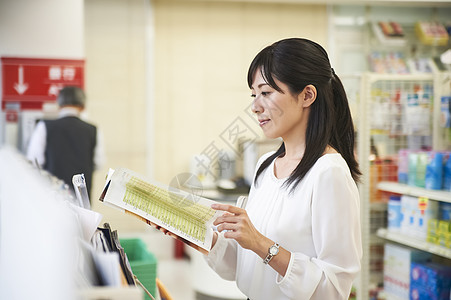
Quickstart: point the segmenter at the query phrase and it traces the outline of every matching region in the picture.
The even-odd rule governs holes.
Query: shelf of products
[[[440,149],[447,157],[450,147],[449,128],[444,128],[440,122],[440,97],[448,94],[449,90],[440,86],[448,83],[446,74],[391,74],[365,73],[362,77],[361,91],[364,102],[360,106],[358,128],[359,139],[358,144],[359,159],[363,173],[367,175],[361,189],[361,198],[364,204],[362,215],[362,225],[365,229],[364,235],[368,256],[364,259],[369,264],[366,282],[376,287],[387,284],[389,292],[391,287],[398,288],[397,283],[386,282],[385,272],[390,269],[384,262],[387,256],[399,258],[403,256],[392,255],[398,250],[386,253],[387,245],[386,241],[391,241],[417,250],[411,252],[413,262],[418,250],[424,251],[430,255],[437,255],[446,259],[451,259],[451,249],[447,248],[449,231],[438,231],[440,218],[436,217],[434,236],[429,234],[429,220],[434,218],[433,214],[438,214],[440,202],[451,203],[451,192],[424,188],[426,168],[430,162],[426,159],[434,156]],[[392,197],[396,197],[400,200],[409,201],[411,210],[416,210],[421,204],[419,199],[431,199],[425,205],[429,209],[424,217],[418,212],[405,218],[423,226],[411,226],[402,231],[388,230],[390,219],[388,211]],[[398,183],[403,158],[399,154],[404,152],[408,154],[414,153],[423,159],[421,167],[414,171],[416,183],[424,187],[412,186],[411,182]],[[403,274],[404,282],[408,281],[410,263],[406,263]],[[404,170],[406,178],[413,173]],[[378,289],[370,289],[370,295]],[[408,287],[403,293],[409,293]]]
[[[441,22],[433,22],[417,21],[413,23],[406,23],[377,21],[379,22],[372,22],[370,40],[371,50],[369,56],[369,64],[370,70],[376,73],[408,74],[423,73],[431,74],[435,72],[443,71],[447,70],[446,66],[440,60],[440,55],[446,51],[449,37],[445,27]]]
[[[348,95],[357,132],[357,151],[363,179],[359,187],[362,206],[361,212],[363,245],[364,251],[361,274],[357,282],[357,300],[385,299],[377,296],[383,289],[387,257],[405,259],[403,268],[393,268],[394,274],[403,269],[404,281],[409,278],[410,262],[414,260],[418,253],[428,249],[433,253],[442,253],[443,247],[434,243],[427,243],[424,225],[420,234],[421,238],[415,238],[416,230],[404,232],[388,230],[388,210],[391,196],[401,198],[404,193],[412,208],[417,207],[424,198],[431,199],[426,205],[430,208],[441,209],[441,203],[451,204],[451,192],[426,189],[425,185],[418,187],[398,183],[399,150],[424,152],[420,158],[425,158],[428,152],[451,151],[451,115],[446,105],[451,103],[451,66],[441,63],[440,57],[450,46],[450,42],[443,33],[443,27],[449,31],[449,9],[437,8],[433,5],[401,7],[349,6],[334,6],[330,39],[333,45],[332,62],[339,73]],[[385,253],[390,240],[413,248],[400,250],[393,247]],[[409,299],[409,288],[406,292],[401,299]],[[399,282],[400,276],[394,276],[393,283]],[[445,250],[444,260],[451,259]],[[441,28],[432,31],[427,28]],[[422,167],[426,165],[422,159]],[[424,172],[423,167],[418,173]],[[427,222],[427,218],[420,221]]]
[[[377,231],[377,235],[382,238],[389,240],[411,247],[427,252],[447,258],[451,260],[451,249],[446,248],[446,247],[427,242],[421,239],[413,237],[407,236],[403,234],[397,232],[393,232],[385,228],[381,228]]]
[[[435,200],[440,201],[451,203],[451,192],[440,190],[432,190],[419,187],[411,186],[404,184],[396,182],[390,182],[384,181],[378,183],[377,188],[381,190],[394,193],[399,194],[409,195],[419,197],[423,197]]]

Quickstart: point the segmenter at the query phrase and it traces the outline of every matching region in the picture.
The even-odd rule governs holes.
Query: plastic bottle
[[[447,221],[451,221],[451,203],[443,202],[441,202],[440,205],[440,219],[443,220]]]
[[[451,191],[451,153],[450,153],[446,162],[444,166],[444,178],[443,189],[447,191]]]
[[[418,153],[412,152],[411,151],[408,155],[408,185],[413,186],[415,186],[416,177],[417,171],[416,169],[417,167]]]
[[[409,162],[408,160],[409,150],[407,149],[401,149],[400,151],[399,149],[398,164],[398,182],[400,183],[407,184],[408,180],[408,166]]]
[[[424,188],[425,186],[425,182],[426,168],[428,161],[428,153],[426,152],[421,152],[418,154],[418,158],[416,167],[416,171],[415,186],[421,187]]]
[[[438,190],[442,189],[443,175],[443,153],[432,151],[430,151],[428,157],[428,163],[426,167],[425,182],[425,189],[431,189]]]
[[[400,202],[401,198],[400,196],[390,196],[388,203],[388,229],[392,231],[400,231],[401,227],[402,218],[401,201]]]

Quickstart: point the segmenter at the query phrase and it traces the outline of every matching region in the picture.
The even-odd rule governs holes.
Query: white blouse
[[[348,299],[353,281],[360,270],[362,253],[360,221],[360,207],[358,190],[345,161],[340,154],[327,154],[320,157],[293,192],[282,186],[286,179],[278,179],[274,174],[274,161],[261,174],[256,185],[252,184],[246,209],[250,219],[258,231],[292,253],[285,276],[279,275],[271,266],[263,264],[262,259],[252,251],[242,248],[234,239],[227,239],[221,234],[206,259],[209,265],[223,278],[229,280],[236,280],[238,288],[252,300],[318,299],[323,300]],[[258,161],[258,166],[274,152],[265,155]]]

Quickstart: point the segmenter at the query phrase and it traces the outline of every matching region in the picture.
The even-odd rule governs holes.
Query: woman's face
[[[257,116],[260,125],[266,137],[271,138],[281,137],[285,140],[289,139],[291,136],[296,138],[303,137],[305,133],[308,116],[308,111],[306,109],[311,103],[306,106],[305,97],[307,87],[300,94],[296,95],[291,94],[287,85],[275,79],[277,86],[280,87],[283,93],[276,90],[266,83],[260,71],[258,69],[254,76],[251,89],[254,100],[252,106],[252,110]]]

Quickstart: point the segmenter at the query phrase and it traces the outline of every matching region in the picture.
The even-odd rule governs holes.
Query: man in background
[[[97,128],[93,125],[80,119],[80,114],[84,110],[86,100],[85,93],[79,87],[67,86],[60,90],[57,100],[59,107],[59,115],[58,119],[40,121],[37,125],[30,140],[27,153],[27,158],[63,181],[74,191],[72,180],[73,175],[83,173],[85,177],[88,195],[90,195],[93,171],[101,167],[104,163],[105,159],[102,139]]]

